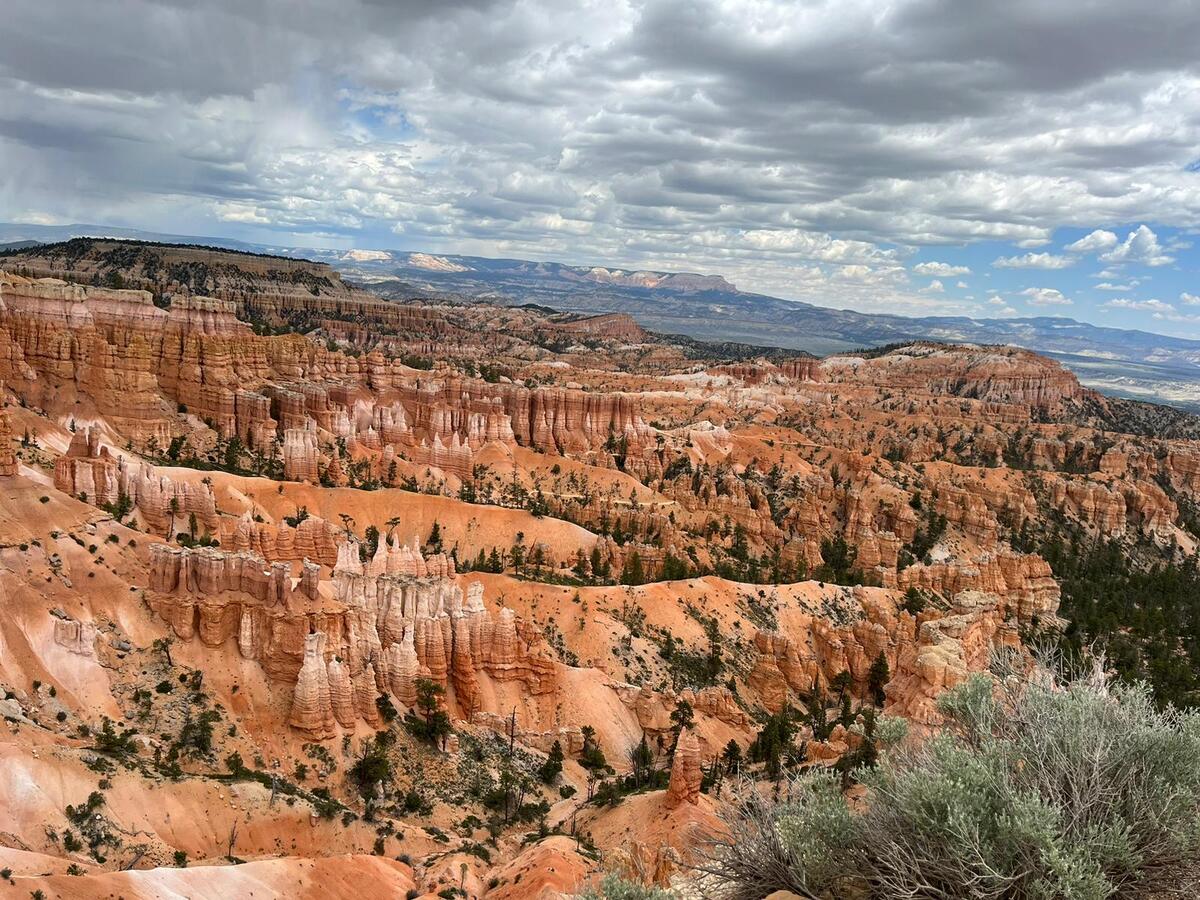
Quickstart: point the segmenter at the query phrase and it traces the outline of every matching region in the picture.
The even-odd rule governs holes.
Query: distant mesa
[[[393,258],[391,253],[387,251],[360,249],[351,249],[345,253],[340,257],[342,261],[364,262],[377,261],[381,262],[390,260]]]
[[[649,271],[639,271],[629,272],[601,267],[593,267],[585,271],[583,277],[598,283],[686,292],[691,291],[704,291],[737,292],[737,287],[722,276],[717,275],[711,276],[683,273],[664,273]]]
[[[408,258],[408,265],[418,268],[434,271],[456,273],[470,271],[469,267],[454,262],[446,258],[425,253],[411,253]]]

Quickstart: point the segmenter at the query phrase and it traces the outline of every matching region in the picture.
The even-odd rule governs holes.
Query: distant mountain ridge
[[[202,244],[236,250],[308,258],[328,264],[386,298],[398,299],[425,296],[496,302],[512,305],[534,303],[565,311],[587,313],[616,312],[629,314],[645,328],[707,340],[733,341],[826,354],[919,339],[978,344],[1009,344],[1052,356],[1071,368],[1085,384],[1114,394],[1166,402],[1200,411],[1200,342],[1142,331],[1099,326],[1059,317],[978,319],[962,316],[908,317],[832,308],[742,291],[720,275],[667,272],[398,250],[335,250],[268,246],[218,238],[182,236],[88,225],[48,226],[0,225],[0,244],[18,241],[56,241],[83,235]]]

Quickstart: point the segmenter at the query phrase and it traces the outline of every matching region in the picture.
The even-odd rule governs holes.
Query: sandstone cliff
[[[319,567],[306,561],[297,583],[287,562],[268,563],[255,553],[153,546],[148,601],[181,640],[197,638],[213,649],[236,642],[242,656],[257,660],[271,678],[297,683],[291,724],[318,737],[327,735],[334,721],[351,728],[355,716],[376,725],[375,695],[390,693],[402,707],[415,704],[417,679],[426,676],[446,688],[454,709],[467,720],[480,711],[479,681],[517,682],[530,697],[557,690],[557,663],[540,635],[517,620],[512,610],[502,609],[496,618],[484,607],[480,583],[469,584],[465,595],[455,582],[453,565],[443,556],[424,557],[417,548],[381,540],[378,552],[363,565],[356,542],[341,544],[330,584],[319,581]]]

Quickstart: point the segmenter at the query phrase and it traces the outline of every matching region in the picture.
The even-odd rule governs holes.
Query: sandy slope
[[[308,898],[326,900],[365,900],[402,897],[413,887],[412,872],[407,865],[390,859],[364,855],[351,855],[304,859],[291,858],[250,862],[240,865],[200,866],[183,869],[165,868],[75,876],[59,875],[15,878],[14,896],[41,889],[48,898],[124,898],[131,900],[230,900],[234,898]]]

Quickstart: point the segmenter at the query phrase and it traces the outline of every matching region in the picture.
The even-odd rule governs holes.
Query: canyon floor
[[[914,741],[941,725],[935,698],[1001,654],[1024,659],[1036,644],[1072,651],[1102,638],[1122,676],[1148,679],[1161,701],[1200,703],[1196,553],[1200,532],[1200,418],[1165,407],[1101,397],[1052,360],[1008,347],[914,343],[823,358],[655,335],[626,315],[580,316],[537,307],[380,301],[319,263],[195,247],[81,239],[0,254],[0,756],[0,897],[418,896],[511,898],[572,896],[606,872],[690,891],[695,848],[722,827],[722,805],[732,790],[819,765],[852,775],[884,717],[906,718]]]

